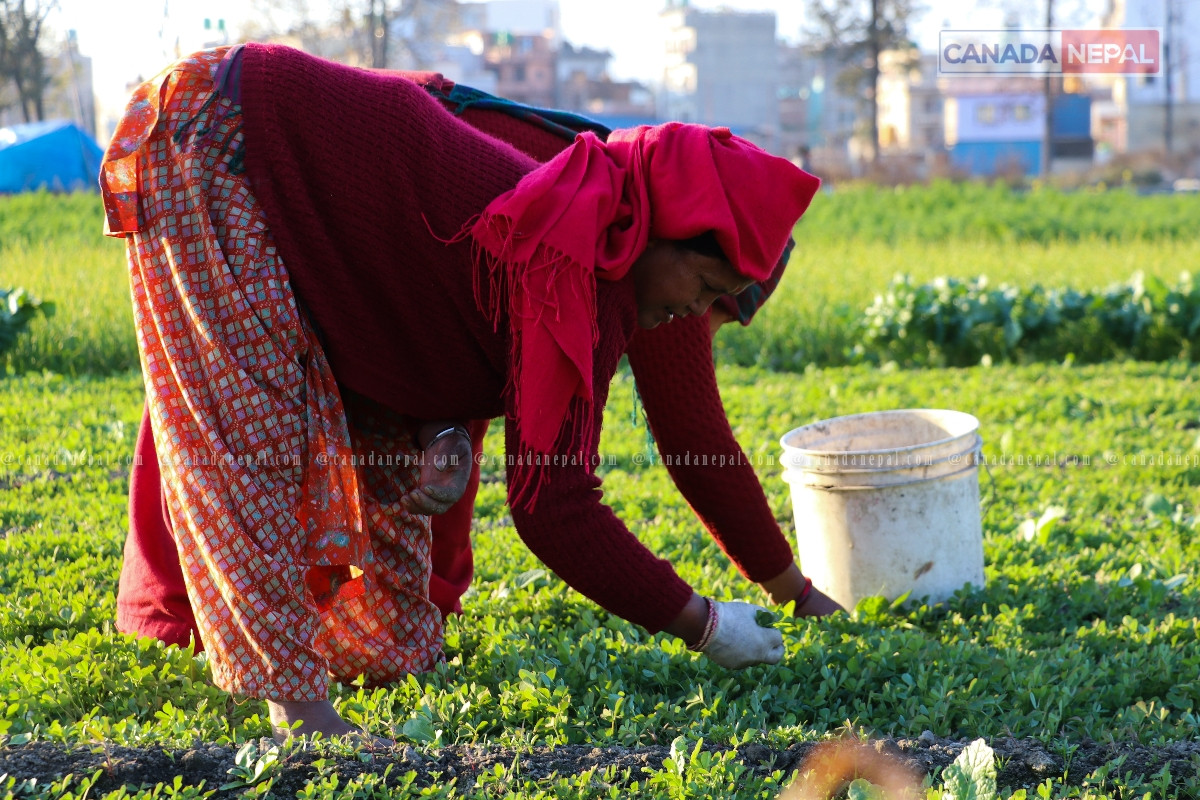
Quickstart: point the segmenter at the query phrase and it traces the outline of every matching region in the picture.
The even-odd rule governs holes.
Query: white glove
[[[716,629],[708,643],[701,651],[714,662],[729,669],[739,669],[757,664],[776,664],[781,660],[784,650],[781,632],[772,627],[762,627],[757,621],[756,614],[764,609],[758,606],[740,601],[726,602],[711,600],[716,610]]]

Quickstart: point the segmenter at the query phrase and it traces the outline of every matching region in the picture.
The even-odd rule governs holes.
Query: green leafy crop
[[[30,322],[38,316],[50,317],[54,315],[55,307],[53,303],[45,302],[31,296],[22,288],[8,289],[0,288],[0,356],[13,347],[19,335],[27,330]]]
[[[760,627],[769,628],[774,628],[781,617],[778,613],[766,610],[758,610],[755,615],[756,622]]]
[[[1068,356],[1088,363],[1123,355],[1152,361],[1176,358],[1191,360],[1200,355],[1200,290],[1189,273],[1183,272],[1173,286],[1140,272],[1128,281],[1101,291],[1078,291],[1070,288],[1046,289],[1037,284],[1024,288],[1003,284],[992,288],[984,275],[967,281],[945,276],[917,286],[909,275],[896,276],[858,321],[857,356],[874,362],[895,361],[905,366],[970,366],[984,361],[1059,360]]]

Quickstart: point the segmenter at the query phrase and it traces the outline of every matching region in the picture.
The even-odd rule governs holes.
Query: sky
[[[163,42],[173,43],[178,33],[186,50],[190,52],[205,43],[204,19],[224,19],[234,36],[251,11],[249,0],[120,0],[120,13],[114,12],[111,3],[94,0],[60,0],[61,12],[53,22],[60,31],[75,30],[81,54],[92,57],[94,84],[102,116],[113,114],[122,107],[130,84],[153,75],[172,59]],[[572,43],[610,50],[614,56],[611,71],[616,79],[655,80],[651,70],[661,46],[655,39],[656,16],[663,3],[655,0],[560,0],[560,17],[564,38]],[[937,31],[944,27],[990,27],[1002,24],[999,0],[977,3],[958,0],[924,0],[928,11],[915,22],[915,38],[924,48],[936,47]],[[802,36],[804,0],[691,0],[692,7],[774,11],[777,16],[777,34],[782,38],[797,42]],[[170,22],[164,34],[164,7],[170,10]],[[1074,0],[1095,6],[1103,4],[1102,0]],[[1040,8],[1041,0],[1029,0]]]

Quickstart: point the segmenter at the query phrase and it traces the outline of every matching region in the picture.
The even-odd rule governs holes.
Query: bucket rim
[[[944,445],[974,434],[978,436],[980,424],[978,418],[971,414],[952,409],[916,408],[914,409],[894,409],[845,415],[819,420],[793,429],[781,437],[779,441],[784,450],[784,459],[791,453],[822,458],[856,455],[900,453],[907,451]],[[907,415],[912,414],[937,414],[957,417],[968,423],[968,428],[959,434],[927,442],[899,447],[863,450],[821,450],[799,447],[787,443],[788,438],[798,433],[812,428],[818,425],[847,422],[852,420],[873,417]]]
[[[807,455],[818,451],[801,451],[793,448],[794,458],[790,464],[787,458],[782,459],[786,481],[788,473],[797,473],[835,475],[849,477],[857,475],[866,476],[884,473],[910,472],[916,470],[927,470],[947,464],[960,464],[965,458],[975,464],[983,449],[983,438],[976,432],[969,440],[969,446],[951,451],[939,457],[904,463],[891,463],[865,467],[846,466],[846,461],[859,457],[873,459],[886,459],[894,455],[901,454],[906,450],[838,451],[827,451],[827,455]],[[828,463],[832,459],[837,463]]]

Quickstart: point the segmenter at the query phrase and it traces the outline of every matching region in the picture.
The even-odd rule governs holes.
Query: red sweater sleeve
[[[575,589],[612,613],[657,633],[680,614],[692,594],[692,588],[677,575],[670,563],[651,554],[601,500],[601,480],[594,474],[593,459],[598,452],[601,423],[610,383],[634,325],[632,286],[629,280],[601,286],[597,294],[600,337],[594,360],[593,433],[589,441],[578,438],[559,448],[557,455],[561,463],[533,465],[516,461],[521,455],[510,406],[506,429],[509,486],[517,485],[520,470],[540,470],[542,482],[532,511],[519,501],[509,505],[519,535],[542,562]],[[573,414],[583,407],[577,402],[571,406]],[[570,430],[587,427],[567,424]]]
[[[680,318],[649,330],[638,330],[629,345],[628,355],[653,436],[674,482],[716,541],[744,576],[757,583],[779,576],[793,561],[792,549],[772,513],[754,469],[733,435],[720,398],[713,362],[708,315]]]

